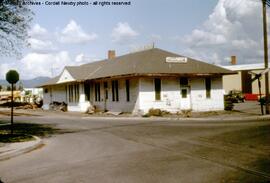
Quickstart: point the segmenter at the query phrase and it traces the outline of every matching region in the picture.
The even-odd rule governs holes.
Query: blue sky
[[[31,47],[23,51],[23,55],[21,59],[11,58],[2,58],[2,63],[0,66],[0,78],[3,78],[8,69],[15,68],[21,73],[22,78],[29,79],[39,76],[54,76],[60,73],[65,65],[79,65],[88,62],[105,58],[109,49],[115,49],[117,55],[125,54],[154,42],[156,47],[202,60],[210,63],[227,65],[231,55],[236,55],[240,64],[259,62],[263,62],[262,41],[261,6],[259,0],[148,0],[131,0],[131,6],[80,6],[76,7],[62,6],[30,6],[35,14],[31,29],[29,31]]]
[[[156,42],[156,46],[174,51],[178,50],[181,44],[176,45],[168,38],[179,37],[189,33],[196,27],[206,20],[213,9],[217,2],[216,0],[210,0],[203,2],[200,0],[172,0],[168,1],[164,0],[131,0],[131,6],[109,6],[97,6],[65,7],[41,6],[32,7],[35,13],[35,18],[32,24],[38,24],[50,31],[53,32],[64,27],[73,19],[84,30],[89,33],[94,32],[100,37],[96,40],[84,45],[61,45],[63,49],[68,48],[70,52],[76,53],[83,52],[90,55],[94,54],[101,58],[105,57],[106,53],[108,49],[115,49],[119,55],[130,52],[130,45],[143,46],[152,42]],[[119,22],[128,23],[130,27],[139,34],[137,38],[128,44],[119,44],[111,41],[111,34],[112,30]],[[162,38],[159,39],[152,36],[158,35]]]

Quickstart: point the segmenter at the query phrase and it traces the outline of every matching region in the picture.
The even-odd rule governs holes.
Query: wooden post
[[[262,98],[261,89],[261,85],[260,78],[258,78],[259,94],[259,96],[260,100],[259,98],[261,109],[261,114],[264,115],[264,111],[262,101],[261,102]]]
[[[11,134],[13,134],[13,105],[14,107],[13,98],[13,90],[14,86],[13,88],[14,84],[12,82],[11,87]]]
[[[268,69],[268,45],[267,28],[267,23],[266,6],[266,0],[262,0],[263,8],[263,26],[264,42],[264,59],[265,69]],[[269,108],[269,102],[268,104],[269,98],[269,75],[267,71],[265,74],[265,101],[266,114],[268,114],[270,113]]]

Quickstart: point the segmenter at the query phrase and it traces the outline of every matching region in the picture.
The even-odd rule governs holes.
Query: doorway
[[[188,86],[182,86],[181,89],[181,100],[180,102],[181,110],[190,110],[191,108],[191,102],[190,91],[190,87]]]

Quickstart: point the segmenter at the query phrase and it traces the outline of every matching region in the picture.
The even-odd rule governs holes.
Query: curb
[[[26,142],[10,143],[9,144],[2,147],[0,147],[0,161],[1,161],[12,158],[13,157],[18,156],[25,153],[29,152],[37,148],[43,144],[43,140],[36,136],[32,136],[36,139],[35,140]]]
[[[265,121],[269,121],[270,123],[270,115],[266,115],[264,116],[259,116],[241,117],[228,117],[230,116],[222,117],[217,117],[193,118],[187,118],[179,117],[181,118],[171,117],[106,117],[102,116],[98,117],[98,116],[81,117],[81,119],[85,119],[102,120],[130,120],[149,121],[162,121],[166,120],[177,121],[218,121],[216,120],[223,122],[228,121],[244,121],[248,120]]]

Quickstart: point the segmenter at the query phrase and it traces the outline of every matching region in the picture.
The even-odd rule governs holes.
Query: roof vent
[[[109,50],[108,53],[108,59],[110,60],[115,58],[116,57],[116,53],[115,50]]]

